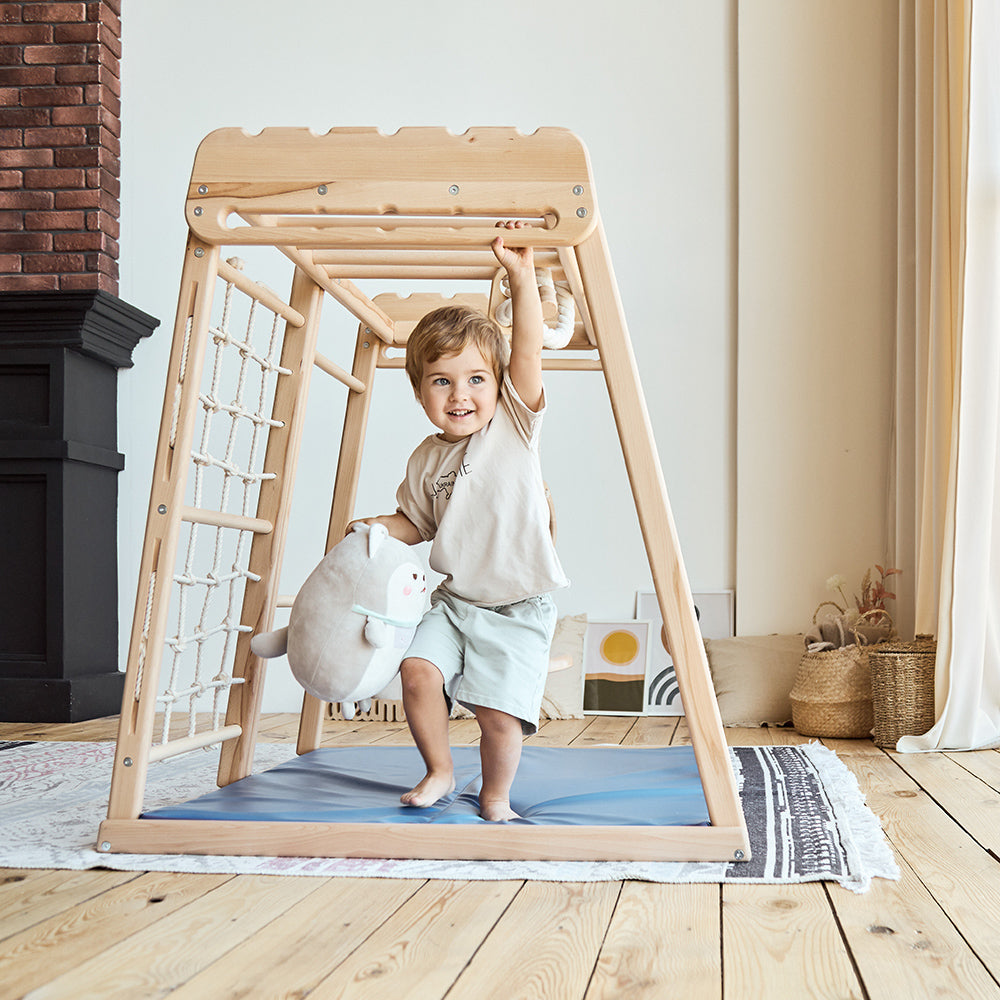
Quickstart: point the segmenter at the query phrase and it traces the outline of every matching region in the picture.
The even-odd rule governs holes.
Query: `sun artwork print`
[[[589,622],[585,641],[583,682],[584,686],[583,705],[584,712],[611,714],[643,714],[648,654],[649,621],[624,622]]]

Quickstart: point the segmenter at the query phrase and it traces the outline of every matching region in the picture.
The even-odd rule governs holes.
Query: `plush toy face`
[[[408,641],[405,634],[419,623],[427,603],[426,574],[409,546],[389,536],[383,525],[360,525],[332,549],[304,583],[295,600],[287,629],[255,636],[251,644],[254,652],[263,657],[287,654],[292,673],[309,693],[326,702],[360,701],[378,695],[395,678]]]
[[[420,618],[424,607],[426,591],[426,574],[416,563],[404,563],[392,572],[386,587],[387,605],[386,611],[388,617],[403,621],[411,621]]]

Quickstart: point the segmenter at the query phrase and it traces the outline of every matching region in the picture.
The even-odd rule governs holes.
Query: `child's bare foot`
[[[455,787],[453,772],[445,773],[429,773],[412,789],[400,796],[401,804],[421,808],[432,805],[440,799],[454,791]]]
[[[484,799],[480,797],[479,801],[480,807],[480,816],[485,820],[492,822],[504,822],[521,817],[510,806],[509,799]]]

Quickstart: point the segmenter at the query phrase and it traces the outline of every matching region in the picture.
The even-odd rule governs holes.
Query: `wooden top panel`
[[[388,136],[375,129],[338,128],[321,135],[299,128],[269,128],[255,136],[234,127],[211,132],[198,147],[185,209],[192,232],[208,243],[259,243],[334,248],[421,248],[487,245],[496,233],[489,233],[499,219],[524,218],[533,225],[506,235],[507,242],[551,247],[575,245],[590,234],[597,217],[588,157],[582,142],[567,129],[543,128],[527,136],[511,128],[475,128],[458,135],[441,128],[406,128]]]

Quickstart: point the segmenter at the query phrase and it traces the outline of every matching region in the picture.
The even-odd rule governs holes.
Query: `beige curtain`
[[[1000,376],[1000,132],[998,122],[996,53],[1000,50],[998,0],[900,0],[900,203],[896,414],[896,564],[914,567],[910,593],[900,593],[902,608],[912,607],[914,631],[937,634],[936,724],[927,735],[900,739],[898,750],[966,749],[1000,745]]]
[[[903,569],[903,576],[896,578],[900,634],[935,633],[951,446],[951,432],[960,317],[965,176],[968,0],[899,0],[898,191],[898,251],[895,419],[895,495],[890,501],[890,512],[895,512],[895,565]]]

